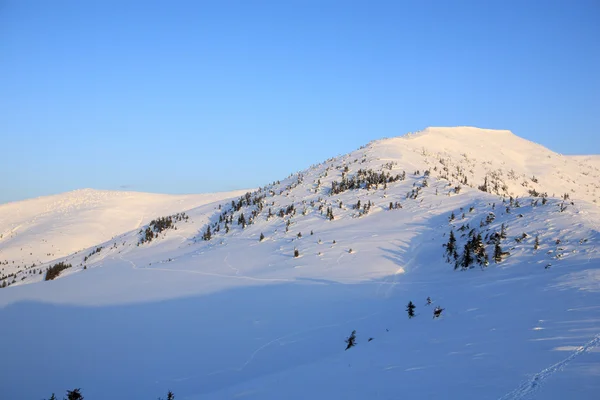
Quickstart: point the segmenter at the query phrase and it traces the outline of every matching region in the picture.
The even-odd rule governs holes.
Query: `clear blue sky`
[[[398,135],[432,126],[468,125],[506,129],[564,154],[600,153],[600,5],[599,1],[289,1],[138,1],[88,0],[84,1],[2,0],[0,6],[0,203],[87,187],[173,193],[209,192],[260,186],[335,155],[351,151],[373,139]]]

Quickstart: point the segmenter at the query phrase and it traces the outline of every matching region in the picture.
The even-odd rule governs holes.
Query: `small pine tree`
[[[449,237],[448,243],[445,245],[446,249],[447,257],[447,262],[450,262],[450,258],[456,251],[456,239],[453,230],[451,230]]]
[[[84,398],[81,393],[80,390],[82,389],[78,388],[70,391],[67,391],[67,400],[84,400]]]
[[[501,226],[500,238],[502,239],[506,239],[507,238],[506,227],[504,223]]]
[[[468,244],[465,244],[462,259],[462,268],[465,269],[469,269],[472,264],[474,260],[473,258],[472,251],[470,243],[466,243]]]
[[[409,319],[415,316],[414,311],[414,309],[417,307],[411,302],[413,301],[409,301],[406,311],[407,311]]]
[[[295,249],[294,252],[294,257],[297,257],[295,258],[299,257],[299,253],[298,249]]]
[[[353,330],[350,336],[346,339],[345,340],[345,344],[346,342],[347,346],[345,350],[347,350],[356,345],[356,330]]]
[[[49,399],[47,400],[57,400],[57,399],[54,393],[53,393]]]
[[[263,241],[265,237],[263,233],[261,232],[260,236],[259,241]]]
[[[537,235],[536,234],[534,246],[534,250],[538,250],[540,245],[539,240],[539,236]]]
[[[502,249],[500,245],[500,239],[496,240],[494,250],[494,259],[495,263],[500,263],[502,260],[503,253]]]
[[[474,236],[473,244],[473,248],[476,255],[476,260],[479,265],[483,266],[487,266],[489,262],[488,257],[482,237],[479,232],[475,238]]]
[[[211,239],[212,235],[210,227],[210,226],[211,225],[207,226],[207,229],[203,236],[203,240],[207,241]]]
[[[172,391],[169,391],[167,395],[167,400],[174,400],[175,398],[175,397]]]

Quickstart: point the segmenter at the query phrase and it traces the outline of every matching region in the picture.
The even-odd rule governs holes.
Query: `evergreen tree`
[[[446,249],[447,257],[446,256],[447,262],[450,262],[450,257],[454,255],[456,252],[456,239],[453,230],[451,230],[449,237],[448,243],[445,245]]]
[[[259,241],[263,241],[265,237],[263,233],[261,232]]]
[[[506,239],[507,238],[506,227],[504,223],[501,226],[500,238],[502,239]]]
[[[299,253],[298,249],[295,249],[294,252],[294,257],[297,257],[295,258],[299,257]]]
[[[540,245],[539,240],[539,236],[537,235],[536,234],[534,246],[534,250],[538,250]]]
[[[494,259],[495,263],[500,263],[502,260],[503,253],[502,249],[500,245],[500,239],[498,238],[495,243],[494,252]]]
[[[210,226],[209,224],[207,227],[207,229],[203,236],[203,240],[207,241],[211,239],[212,236]]]
[[[486,266],[489,264],[488,257],[482,237],[480,233],[474,238],[472,247],[476,256],[476,260],[478,264],[482,266]]]
[[[347,345],[346,349],[344,350],[347,350],[356,345],[356,330],[353,330],[351,334],[345,341],[345,342]]]
[[[84,400],[84,398],[81,393],[80,390],[82,390],[78,388],[70,391],[67,391],[67,400]]]
[[[462,258],[462,269],[466,269],[470,268],[474,260],[470,243],[466,243],[468,244],[465,244]]]
[[[406,311],[407,311],[409,319],[415,316],[414,311],[414,309],[417,307],[411,302],[413,301],[409,301]]]
[[[174,400],[175,398],[175,397],[172,391],[168,391],[167,398],[166,400]],[[163,400],[163,398],[161,397],[157,400]]]

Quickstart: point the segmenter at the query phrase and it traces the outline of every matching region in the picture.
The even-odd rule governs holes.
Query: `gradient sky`
[[[263,185],[333,156],[349,152],[374,139],[399,135],[431,126],[467,125],[504,129],[564,154],[600,154],[600,1],[290,1],[124,1],[0,0],[0,203],[83,188],[116,189],[171,193],[212,192]]]

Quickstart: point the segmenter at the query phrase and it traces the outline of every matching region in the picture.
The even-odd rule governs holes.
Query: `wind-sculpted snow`
[[[79,386],[87,399],[153,399],[172,389],[178,399],[397,399],[525,399],[596,399],[599,388],[600,353],[596,351],[600,332],[599,247],[600,216],[592,186],[585,186],[593,174],[560,178],[547,163],[556,163],[566,175],[574,164],[561,164],[562,157],[504,131],[434,128],[406,137],[376,141],[354,152],[331,159],[252,192],[222,201],[150,215],[131,229],[72,253],[35,266],[40,271],[59,261],[72,265],[50,282],[31,268],[10,278],[14,283],[0,290],[0,317],[5,347],[0,368],[6,398],[40,399]],[[464,252],[479,234],[478,260],[464,266]],[[167,229],[152,229],[150,221],[163,221],[184,210],[184,218],[172,218]],[[448,251],[450,231],[456,236],[456,260]],[[346,351],[345,339],[356,329],[356,345]],[[503,197],[493,192],[495,182],[508,186]],[[410,300],[416,305],[414,318],[409,319],[405,310]],[[497,260],[492,255],[497,244],[505,254]],[[440,318],[432,318],[436,306],[444,308]],[[488,173],[488,191],[478,190]],[[489,171],[504,171],[492,177]]]

